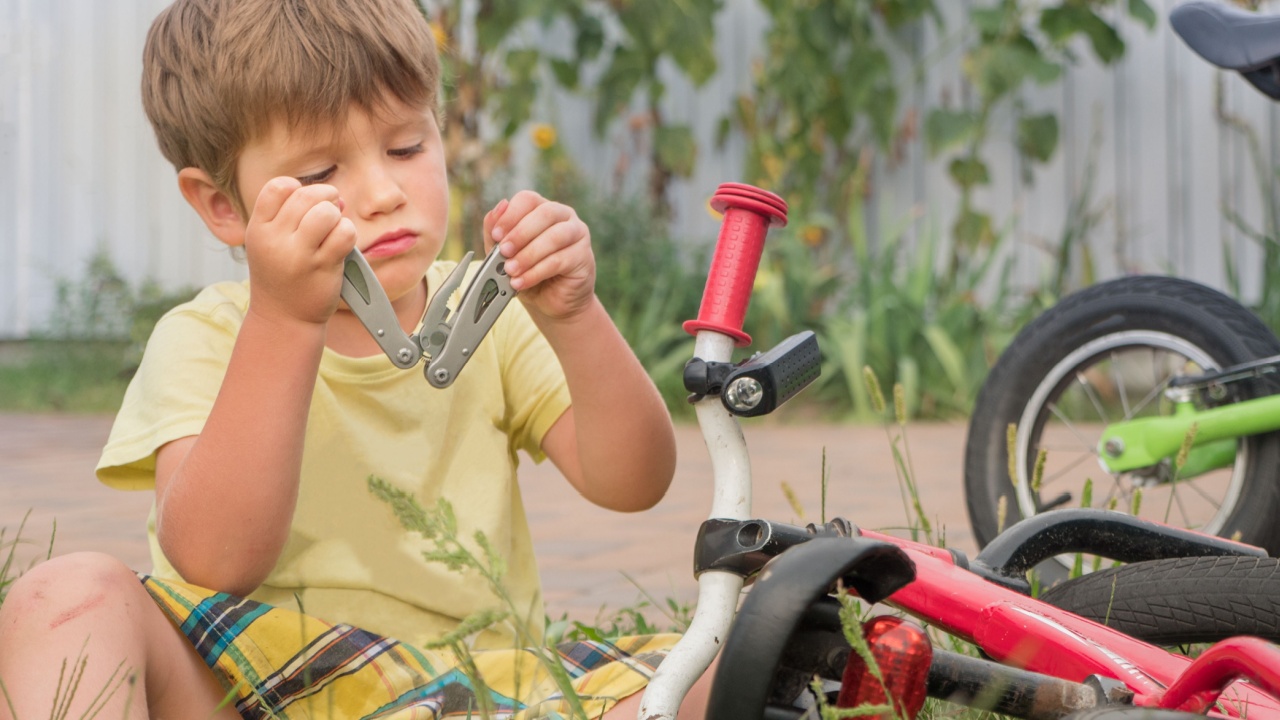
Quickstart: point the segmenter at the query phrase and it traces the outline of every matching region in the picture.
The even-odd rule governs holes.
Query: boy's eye
[[[402,157],[400,158],[411,157],[424,151],[423,143],[419,142],[411,146],[403,148],[399,148],[388,150],[388,154],[394,157]]]
[[[304,186],[323,182],[331,177],[336,170],[336,166],[332,166],[319,173],[312,174],[295,178]]]

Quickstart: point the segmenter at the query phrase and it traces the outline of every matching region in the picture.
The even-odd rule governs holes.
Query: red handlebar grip
[[[686,332],[694,334],[701,330],[720,332],[733,338],[738,346],[750,345],[751,339],[742,329],[768,227],[785,225],[787,208],[785,201],[772,193],[751,186],[727,182],[720,186],[710,202],[712,207],[724,216],[697,320],[686,321],[683,326]]]

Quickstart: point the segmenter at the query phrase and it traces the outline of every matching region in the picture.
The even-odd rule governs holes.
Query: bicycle
[[[964,482],[971,524],[980,548],[992,540],[1003,526],[1060,507],[1085,504],[1116,509],[1280,551],[1280,477],[1280,385],[1273,376],[1280,367],[1280,340],[1246,308],[1222,293],[1189,281],[1157,275],[1115,279],[1070,295],[1026,326],[1004,351],[978,394],[966,444]],[[1178,6],[1170,15],[1171,24],[1191,49],[1216,66],[1237,71],[1264,94],[1280,101],[1280,16],[1261,16],[1202,0]],[[1047,582],[1062,578],[1069,558],[1041,567]]]
[[[844,519],[802,528],[750,517],[751,477],[745,442],[737,417],[767,414],[801,390],[819,374],[820,355],[813,332],[802,333],[742,363],[730,363],[733,348],[751,343],[742,326],[768,226],[785,223],[787,206],[780,197],[750,186],[726,182],[711,199],[724,218],[698,318],[685,324],[697,339],[684,375],[711,458],[715,485],[711,513],[700,529],[694,554],[700,594],[689,630],[658,668],[641,701],[640,719],[674,718],[682,698],[719,652],[708,709],[711,718],[808,718],[827,697],[839,707],[892,703],[893,714],[912,719],[927,695],[1031,720],[1053,720],[1073,713],[1128,714],[1154,709],[1179,711],[1171,720],[1211,709],[1226,717],[1280,718],[1280,648],[1258,638],[1236,636],[1242,631],[1261,631],[1245,621],[1280,617],[1280,589],[1253,581],[1280,578],[1280,563],[1260,548],[1103,510],[1059,510],[1026,519],[1002,533],[975,557],[858,528]],[[412,367],[414,348],[430,357],[427,380],[442,387],[463,369],[448,358],[465,358],[512,295],[500,262],[491,254],[463,295],[458,311],[433,302],[427,336],[404,337],[386,331],[388,355],[411,345],[401,367]],[[977,647],[986,659],[935,649],[921,627],[882,615],[866,622],[862,635],[886,682],[882,684],[847,638],[835,592],[844,587],[866,602],[887,604]],[[1171,572],[1178,578],[1172,598],[1209,589],[1221,617],[1175,617],[1150,627],[1090,615],[1099,590],[1107,590],[1105,610],[1141,616],[1142,583],[1166,582]],[[1104,572],[1071,581],[1053,603],[1032,597],[1027,570],[1064,551],[1106,554],[1127,564],[1113,570],[1111,588],[1097,585]],[[1144,642],[1218,641],[1195,660]],[[347,279],[357,289],[370,278],[355,257]],[[360,313],[375,330],[381,302]],[[1224,579],[1258,586],[1227,592]],[[738,600],[748,580],[755,584],[738,611]],[[362,297],[379,297],[371,284]]]
[[[767,414],[815,379],[821,361],[813,333],[802,333],[739,364],[729,362],[733,349],[750,343],[742,324],[768,226],[785,223],[787,205],[776,195],[749,186],[726,182],[712,198],[712,206],[725,215],[698,318],[684,325],[697,339],[684,375],[712,461],[715,485],[712,511],[699,530],[694,560],[700,591],[693,620],[683,639],[659,667],[643,697],[640,719],[672,718],[686,692],[719,651],[708,716],[715,718],[811,718],[818,701],[810,680],[822,680],[839,706],[892,702],[895,715],[914,718],[926,694],[1030,720],[1049,720],[1075,713],[1145,713],[1149,710],[1178,711],[1167,720],[1213,710],[1228,717],[1280,717],[1280,648],[1256,637],[1235,637],[1247,628],[1246,617],[1280,618],[1280,588],[1270,582],[1260,596],[1245,590],[1222,594],[1223,580],[1250,582],[1251,572],[1280,578],[1280,562],[1256,547],[1105,510],[1073,509],[1041,514],[1005,530],[975,557],[861,529],[842,519],[802,528],[750,517],[750,467],[738,417]],[[1032,597],[1027,571],[1047,559],[1065,552],[1094,552],[1128,563],[1111,571],[1110,607],[1133,614],[1141,583],[1178,578],[1173,590],[1217,588],[1222,618],[1178,617],[1154,627],[1108,627],[1088,617],[1103,572],[1072,581],[1054,603]],[[885,673],[883,687],[845,637],[833,589],[843,586],[868,603],[882,602],[978,647],[988,660],[933,648],[924,629],[895,619],[873,618],[862,629],[871,653]],[[1218,641],[1194,661],[1138,638],[1163,642]],[[739,595],[749,579],[755,584],[735,614]]]

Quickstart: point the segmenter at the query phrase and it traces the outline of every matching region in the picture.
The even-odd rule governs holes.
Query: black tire
[[[1204,715],[1197,714],[1183,711],[1129,706],[1105,706],[1076,712],[1066,716],[1063,720],[1203,720]]]
[[[1215,642],[1230,637],[1247,634],[1280,643],[1280,559],[1245,557],[1195,557],[1139,562],[1090,573],[1061,583],[1041,593],[1041,600],[1152,644],[1167,646]]]
[[[1173,373],[1192,373],[1279,354],[1280,341],[1254,314],[1224,294],[1187,280],[1157,276],[1136,276],[1105,282],[1069,296],[1022,329],[999,359],[981,389],[970,422],[965,455],[965,491],[970,520],[978,545],[985,546],[1000,531],[999,505],[1005,504],[1004,527],[1044,510],[1069,492],[1072,498],[1062,506],[1080,507],[1086,475],[1100,486],[1091,506],[1108,507],[1108,494],[1117,498],[1116,509],[1127,511],[1142,473],[1108,475],[1097,463],[1096,440],[1107,420],[1160,412],[1160,401],[1149,401]],[[1280,489],[1276,480],[1280,461],[1280,431],[1239,440],[1234,466],[1169,485],[1166,462],[1163,478],[1143,490],[1141,517],[1216,533],[1280,552]],[[1253,380],[1230,384],[1225,403],[1275,392],[1275,385]],[[1029,481],[1042,440],[1050,440],[1044,488],[1034,492]],[[1018,478],[1010,478],[1006,428],[1017,426]],[[1213,496],[1220,484],[1223,488],[1219,504],[1206,503],[1200,514],[1186,509],[1185,497]],[[1064,564],[1046,561],[1041,566],[1042,579],[1051,582],[1065,578]],[[1075,450],[1056,450],[1064,435]],[[1089,422],[1088,413],[1105,414],[1106,420]],[[1090,389],[1093,381],[1104,381],[1102,389]]]

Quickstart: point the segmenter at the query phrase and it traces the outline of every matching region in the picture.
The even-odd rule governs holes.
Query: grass
[[[111,412],[118,410],[128,382],[127,360],[130,343],[101,341],[81,343],[68,340],[42,340],[6,345],[0,355],[0,411],[15,412],[55,412],[88,413]]]

